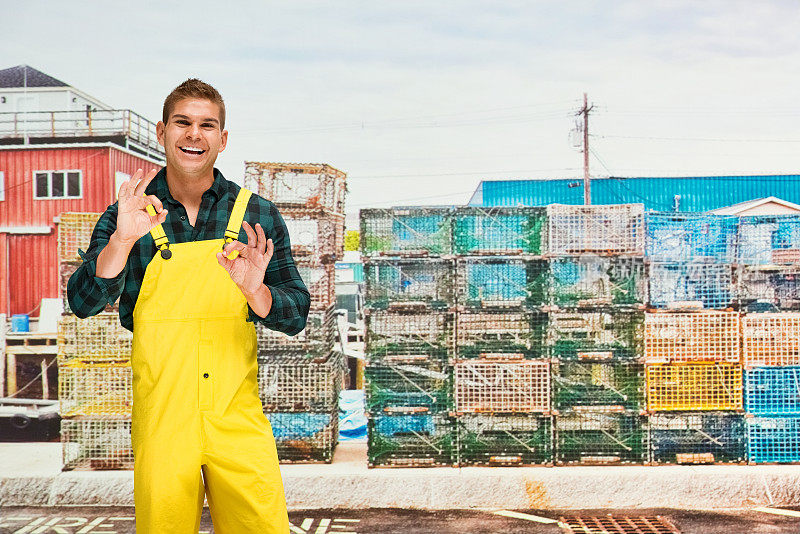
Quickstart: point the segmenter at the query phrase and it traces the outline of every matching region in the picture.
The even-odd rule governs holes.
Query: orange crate
[[[760,313],[743,316],[742,326],[743,346],[743,359],[745,367],[760,366],[777,366],[800,365],[800,313]]]
[[[740,317],[738,312],[715,312],[692,313],[646,313],[645,318],[645,363],[712,361],[735,363],[740,363]]]

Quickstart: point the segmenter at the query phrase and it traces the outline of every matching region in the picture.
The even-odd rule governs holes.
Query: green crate
[[[406,415],[370,415],[368,422],[368,466],[407,467],[447,466],[454,463],[456,452],[453,419],[445,415],[419,414],[408,414]]]
[[[371,413],[399,414],[413,412],[436,413],[452,409],[452,371],[447,367],[433,362],[420,364],[369,364],[365,370],[366,408]]]
[[[649,451],[646,418],[642,416],[620,413],[590,412],[579,412],[555,417],[556,463],[561,465],[574,464],[610,464],[629,463],[640,464],[648,461]]]
[[[462,415],[457,418],[458,464],[463,466],[474,465],[495,466],[544,465],[553,463],[552,436],[552,417],[533,414],[503,415],[474,414],[476,415]]]
[[[645,408],[645,384],[643,364],[624,362],[572,362],[553,362],[554,408],[559,411],[579,410],[589,408],[611,410],[627,410],[640,411]]]

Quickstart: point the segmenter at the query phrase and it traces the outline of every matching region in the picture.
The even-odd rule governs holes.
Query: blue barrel
[[[25,314],[13,314],[11,320],[11,333],[25,333],[29,332],[29,315]]]

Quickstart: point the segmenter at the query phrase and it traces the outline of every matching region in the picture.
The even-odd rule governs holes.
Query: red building
[[[155,124],[128,110],[114,109],[72,87],[33,68],[22,65],[0,70],[0,313],[12,314],[25,313],[37,316],[41,298],[59,298],[57,227],[62,212],[101,212],[115,202],[118,185],[139,168],[147,169],[164,165],[163,149],[156,140]]]

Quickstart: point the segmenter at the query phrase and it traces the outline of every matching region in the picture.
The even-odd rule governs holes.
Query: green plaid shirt
[[[138,240],[131,250],[125,267],[119,275],[108,280],[95,275],[97,257],[116,228],[118,204],[114,202],[101,216],[93,231],[88,251],[78,250],[83,262],[69,279],[67,290],[69,305],[77,317],[84,318],[97,314],[108,304],[112,304],[119,299],[119,315],[122,326],[133,332],[133,311],[140,291],[146,268],[157,250],[152,237],[149,233]],[[305,326],[310,306],[310,294],[299,274],[291,254],[289,236],[284,220],[273,203],[253,193],[248,203],[244,219],[253,226],[258,222],[263,228],[267,237],[273,239],[274,252],[265,274],[264,282],[270,289],[273,302],[268,315],[262,319],[248,306],[248,321],[262,324],[269,328],[291,335],[299,333]],[[214,183],[203,194],[195,226],[191,226],[185,208],[170,195],[166,179],[166,169],[162,168],[147,187],[145,193],[157,196],[169,212],[163,227],[170,244],[222,238],[240,186],[224,178],[220,171],[214,168]],[[238,240],[247,244],[247,235],[242,227]]]

